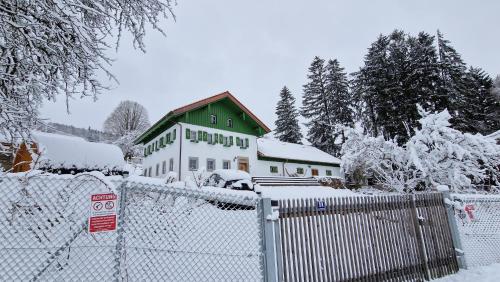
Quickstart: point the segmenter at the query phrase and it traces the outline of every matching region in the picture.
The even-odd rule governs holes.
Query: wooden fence
[[[442,196],[439,192],[433,194],[386,196],[369,196],[340,198],[285,200],[279,201],[279,235],[280,240],[279,257],[280,280],[289,281],[381,281],[385,280],[402,281],[412,280],[417,281],[432,279],[456,272],[458,268]]]

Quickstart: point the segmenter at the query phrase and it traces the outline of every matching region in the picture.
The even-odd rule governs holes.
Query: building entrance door
[[[249,172],[249,165],[248,158],[243,157],[239,157],[238,160],[238,170],[240,170],[244,171]]]

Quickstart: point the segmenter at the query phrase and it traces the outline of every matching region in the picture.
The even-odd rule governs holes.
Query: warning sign
[[[106,194],[97,194],[91,195],[90,215],[89,220],[89,232],[91,233],[111,231],[116,231],[117,222],[116,207],[117,195],[112,193]]]

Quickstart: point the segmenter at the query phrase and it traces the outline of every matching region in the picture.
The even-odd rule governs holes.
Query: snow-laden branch
[[[165,18],[175,18],[172,9],[175,4],[174,0],[112,0],[108,1],[98,0],[64,0],[14,1],[0,0],[0,134],[24,139],[29,137],[29,130],[38,120],[38,108],[44,100],[55,100],[58,95],[64,95],[67,105],[72,97],[89,97],[96,99],[98,95],[109,88],[97,79],[97,73],[104,73],[112,80],[116,80],[108,69],[113,60],[105,53],[111,47],[108,42],[115,40],[117,48],[123,31],[132,34],[134,47],[145,50],[144,39],[148,26],[164,34],[159,22]]]

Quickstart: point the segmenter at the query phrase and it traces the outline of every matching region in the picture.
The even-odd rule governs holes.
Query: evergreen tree
[[[420,32],[417,37],[409,36],[408,41],[409,48],[408,59],[410,71],[406,84],[410,93],[415,93],[418,102],[426,111],[437,112],[436,105],[442,104],[442,97],[439,96],[438,88],[439,82],[439,70],[438,57],[434,42],[435,38],[427,33],[423,32]]]
[[[354,101],[357,109],[356,114],[357,119],[361,121],[366,132],[373,136],[378,136],[381,132],[381,119],[379,116],[379,110],[388,106],[384,103],[388,102],[386,89],[389,81],[387,47],[389,43],[389,37],[381,35],[372,43],[364,60],[364,66],[357,72],[353,74],[352,88]]]
[[[466,84],[466,88],[467,90],[458,102],[456,106],[457,118],[455,118],[455,129],[459,130],[463,132],[478,133],[486,135],[498,130],[500,125],[498,108],[499,104],[493,93],[493,80],[484,71],[479,68],[470,67],[467,73]]]
[[[332,117],[333,99],[330,94],[326,89],[326,70],[324,65],[325,61],[322,59],[316,56],[310,66],[308,76],[309,82],[303,86],[303,96],[301,113],[305,118],[310,120],[306,124],[308,128],[307,139],[313,146],[328,153],[333,154],[335,151],[335,146],[333,136],[334,123]]]
[[[438,29],[437,38],[439,57],[439,66],[440,76],[438,89],[440,100],[436,105],[436,110],[439,111],[446,109],[449,111],[452,117],[451,121],[453,126],[454,125],[461,122],[457,112],[457,106],[467,90],[466,80],[467,76],[466,72],[467,70],[466,65],[461,58],[460,54],[453,48],[448,40],[444,39],[442,34]]]
[[[347,76],[337,60],[329,60],[326,66],[325,85],[325,89],[328,94],[329,99],[331,99],[330,104],[331,123],[334,125],[348,126],[353,127],[353,119],[352,100],[349,91],[349,86]],[[345,141],[344,128],[336,126],[332,128],[334,148],[334,155],[339,156],[341,147]]]
[[[277,119],[275,122],[276,128],[274,132],[275,137],[279,139],[280,141],[292,143],[301,144],[302,135],[297,118],[299,113],[295,107],[295,99],[289,90],[285,85],[280,92],[280,99],[277,105],[276,110]]]

